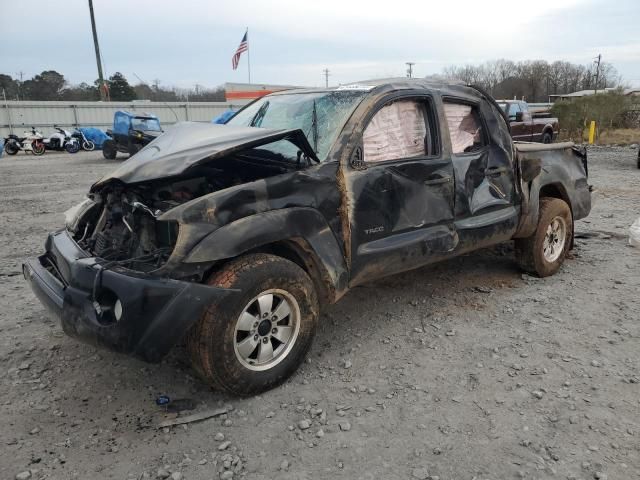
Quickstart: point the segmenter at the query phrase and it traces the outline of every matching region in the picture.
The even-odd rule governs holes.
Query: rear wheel
[[[9,155],[16,155],[20,149],[14,142],[9,142],[5,144],[4,148],[5,152]]]
[[[250,254],[232,261],[209,279],[208,284],[237,290],[218,304],[211,305],[190,332],[187,343],[194,367],[212,385],[237,395],[251,395],[267,390],[281,383],[295,371],[302,362],[311,345],[317,324],[318,303],[313,284],[306,272],[293,262],[277,256],[264,254]]]
[[[528,238],[516,239],[515,244],[516,259],[523,270],[541,277],[550,276],[557,272],[564,260],[571,244],[573,229],[571,210],[565,201],[555,198],[541,198],[538,225],[534,234]]]
[[[102,146],[102,152],[105,159],[107,159],[112,160],[116,158],[117,152],[117,148],[115,142],[111,139],[107,139],[109,140],[105,140]]]
[[[544,132],[542,136],[542,143],[544,144],[548,144],[552,143],[553,138],[551,133],[547,131],[548,132]]]

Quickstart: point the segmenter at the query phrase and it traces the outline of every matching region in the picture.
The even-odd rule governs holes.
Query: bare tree
[[[477,84],[489,91],[495,98],[523,98],[531,102],[548,101],[549,95],[570,93],[575,91],[594,88],[594,71],[592,66],[585,66],[564,61],[556,61],[551,64],[543,60],[529,60],[516,63],[505,58],[477,65],[449,66],[442,71],[445,78],[459,80],[469,84]],[[615,68],[610,63],[600,62],[598,88],[614,87],[620,84],[621,80]]]

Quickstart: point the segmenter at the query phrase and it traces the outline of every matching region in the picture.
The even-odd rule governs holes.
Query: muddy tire
[[[231,294],[219,303],[210,305],[198,322],[189,332],[187,344],[194,368],[214,387],[238,395],[253,395],[277,386],[290,376],[303,361],[311,345],[318,321],[318,300],[312,281],[303,269],[294,263],[281,257],[265,254],[250,254],[235,259],[211,276],[207,282],[211,285],[240,290]]]
[[[551,133],[547,131],[543,133],[541,141],[544,144],[551,144],[553,140],[553,137]]]
[[[523,270],[541,277],[545,277],[555,274],[562,264],[571,246],[573,231],[572,215],[569,207],[565,201],[555,198],[541,198],[540,203],[540,211],[537,229],[533,235],[527,238],[515,240],[515,253],[517,262]]]
[[[116,158],[117,152],[117,148],[115,143],[114,140],[108,139],[103,142],[102,148],[102,152],[105,159],[107,159],[112,160]]]

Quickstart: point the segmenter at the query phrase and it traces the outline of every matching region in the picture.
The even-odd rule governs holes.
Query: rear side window
[[[427,124],[427,102],[419,100],[400,100],[386,105],[377,112],[370,121],[363,134],[364,161],[370,163],[424,156],[433,154],[432,149],[432,131]]]
[[[453,154],[471,153],[482,148],[486,145],[485,136],[479,114],[476,108],[470,105],[452,102],[444,102],[444,108],[450,136]]]

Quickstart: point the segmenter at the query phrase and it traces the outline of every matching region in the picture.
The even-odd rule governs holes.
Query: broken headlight
[[[81,220],[85,215],[91,209],[99,203],[90,198],[86,198],[85,200],[73,207],[64,212],[65,220],[65,225],[66,229],[73,233],[76,233],[79,224]]]

